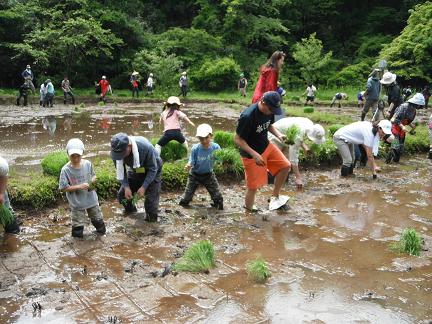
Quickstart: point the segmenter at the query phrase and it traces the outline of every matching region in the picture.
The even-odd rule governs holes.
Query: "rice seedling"
[[[54,152],[50,153],[44,157],[41,163],[42,168],[44,173],[48,175],[53,175],[51,176],[59,177],[62,167],[69,161],[69,157],[65,151],[57,151],[59,152]]]
[[[4,227],[10,224],[14,221],[14,217],[11,210],[3,204],[1,204],[0,207],[0,224]]]
[[[286,144],[290,145],[294,145],[296,141],[299,137],[301,132],[299,127],[297,125],[293,125],[287,129],[285,133],[286,137],[286,141],[285,139]]]
[[[256,256],[258,257],[254,260],[248,263],[246,268],[248,275],[249,279],[252,279],[253,281],[261,283],[266,281],[270,276],[271,278],[271,271],[269,270],[267,262],[260,256]]]
[[[236,146],[234,142],[234,134],[230,132],[222,131],[217,131],[214,133],[213,140],[214,142],[220,145],[221,148],[236,148]]]
[[[166,161],[173,162],[177,160],[181,159],[187,156],[187,150],[183,145],[176,141],[170,141],[169,143],[162,147],[161,154],[161,156],[162,160],[166,162]],[[157,145],[158,139],[152,139],[151,142],[153,145]]]
[[[332,124],[334,125],[330,125],[328,128],[329,131],[332,136],[333,136],[335,132],[339,129],[345,125],[339,124]]]
[[[140,198],[137,193],[134,193],[131,199],[122,199],[121,203],[124,205],[128,204],[129,203],[133,203],[131,204],[136,205],[139,200],[143,199],[145,198]]]
[[[213,154],[215,161],[215,171],[217,174],[226,173],[233,173],[239,175],[243,173],[243,166],[240,155],[237,149],[231,148],[226,148],[219,150],[215,151]]]
[[[98,106],[105,106],[105,102],[103,101],[99,101],[98,104]]]
[[[391,244],[390,247],[393,251],[394,250],[412,255],[418,256],[420,255],[422,238],[421,237],[414,228],[406,228],[402,233],[400,240],[401,241]]]
[[[304,107],[303,112],[306,113],[312,113],[314,112],[314,108],[312,107]]]
[[[196,272],[201,272],[208,273],[210,269],[215,268],[215,253],[213,245],[209,240],[203,240],[193,244],[188,248],[183,256],[178,263],[174,264],[173,268],[177,271]]]

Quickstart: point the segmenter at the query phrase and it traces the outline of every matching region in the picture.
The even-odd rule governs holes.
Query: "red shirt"
[[[252,103],[255,103],[259,101],[262,97],[265,92],[270,91],[276,91],[277,87],[278,75],[278,71],[274,69],[269,67],[266,67],[261,70],[260,76],[257,83],[252,100]]]
[[[109,81],[107,80],[101,79],[103,80],[100,80],[99,84],[101,88],[101,93],[104,94],[107,92],[109,85]]]

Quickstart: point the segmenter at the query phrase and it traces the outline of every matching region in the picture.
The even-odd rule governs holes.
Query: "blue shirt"
[[[55,94],[54,93],[54,87],[52,83],[50,81],[47,85],[47,93]]]
[[[204,148],[201,144],[194,144],[191,150],[191,154],[189,159],[189,163],[192,167],[191,171],[194,173],[201,174],[209,173],[213,171],[214,159],[213,152],[220,149],[219,144],[215,143],[211,143],[208,149]]]

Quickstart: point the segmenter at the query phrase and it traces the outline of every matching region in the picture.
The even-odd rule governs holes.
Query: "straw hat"
[[[175,96],[170,96],[167,100],[167,104],[177,104],[179,106],[183,104],[181,103],[179,98]]]

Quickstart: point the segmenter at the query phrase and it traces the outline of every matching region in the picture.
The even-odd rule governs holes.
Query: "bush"
[[[271,278],[271,273],[266,262],[262,257],[258,256],[256,259],[248,263],[246,268],[248,275],[249,278],[255,281],[260,283],[265,282],[270,276]]]
[[[415,130],[415,135],[407,134],[405,140],[405,152],[410,153],[427,152],[429,149],[429,145],[428,128],[425,126],[418,126]]]
[[[225,149],[218,150],[213,153],[215,161],[215,168],[214,166],[215,173],[219,175],[224,174],[234,174],[238,176],[242,174],[244,170],[240,155],[237,149],[231,148],[223,148]]]
[[[217,131],[214,133],[213,140],[214,142],[220,145],[221,148],[236,148],[236,146],[234,140],[234,133],[223,131]]]
[[[35,175],[24,183],[21,178],[19,183],[16,179],[11,179],[8,188],[8,192],[13,206],[25,209],[33,209],[38,210],[55,204],[57,200],[60,196],[60,192],[58,188],[58,178],[51,176],[43,176]]]
[[[117,180],[116,175],[115,167],[109,159],[100,163],[96,162],[94,167],[97,179],[96,182],[96,191],[99,198],[108,199],[116,196],[118,191],[120,187],[120,182]]]
[[[417,233],[415,229],[411,228],[406,228],[403,232],[401,236],[400,241],[396,243],[390,245],[391,249],[396,250],[400,252],[407,253],[411,255],[419,256],[420,254],[421,248],[421,244],[422,240],[420,235]]]
[[[175,189],[184,188],[186,184],[188,176],[188,172],[184,168],[186,161],[177,161],[173,163],[164,163],[162,171],[162,187],[166,190],[171,190]]]
[[[314,108],[312,107],[304,107],[303,110],[304,113],[309,113],[307,114],[312,113],[314,112]]]
[[[187,156],[187,150],[183,145],[176,141],[170,141],[169,143],[162,147],[161,153],[161,157],[163,161],[173,162],[184,158]],[[157,145],[158,139],[152,139],[151,142],[155,147],[156,143]]]
[[[68,162],[69,162],[69,158],[66,152],[62,151],[57,151],[59,152],[54,152],[50,153],[44,157],[41,163],[42,169],[45,174],[54,176],[58,178],[60,175],[61,170],[64,165]]]
[[[332,124],[334,125],[330,125],[328,128],[329,131],[331,136],[333,136],[335,132],[339,129],[345,125],[339,124]]]
[[[215,268],[215,253],[212,242],[205,240],[195,243],[187,249],[185,253],[179,262],[174,265],[174,269],[178,271],[201,272],[208,273],[210,269]]]
[[[199,70],[192,74],[192,79],[195,86],[199,89],[213,90],[214,91],[227,89],[232,89],[236,87],[238,79],[238,76],[241,70],[238,64],[230,57],[225,57],[214,60],[206,60]]]

